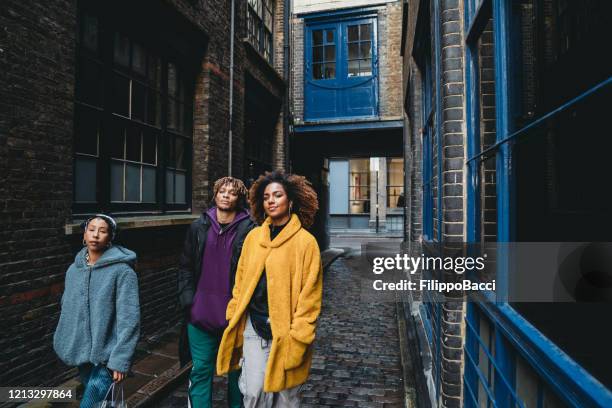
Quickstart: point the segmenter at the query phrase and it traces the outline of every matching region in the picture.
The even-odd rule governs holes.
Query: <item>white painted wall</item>
[[[354,7],[361,7],[379,5],[396,1],[398,0],[293,0],[292,3],[294,14],[324,11]]]

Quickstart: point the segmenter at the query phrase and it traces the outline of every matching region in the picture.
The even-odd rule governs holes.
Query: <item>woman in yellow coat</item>
[[[311,226],[318,207],[316,194],[305,177],[274,172],[261,176],[250,189],[249,198],[252,214],[261,225],[250,232],[245,240],[238,265],[232,296],[227,308],[226,317],[229,323],[223,335],[217,358],[217,370],[220,375],[242,367],[239,385],[244,396],[244,407],[288,407],[299,406],[298,387],[307,380],[311,362],[317,322],[321,307],[322,293],[322,271],[319,247],[314,237],[305,229]]]

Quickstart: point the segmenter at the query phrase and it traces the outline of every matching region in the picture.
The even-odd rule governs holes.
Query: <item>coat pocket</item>
[[[284,369],[289,370],[299,367],[303,362],[309,345],[294,339],[288,334],[283,341],[283,346],[285,350]]]

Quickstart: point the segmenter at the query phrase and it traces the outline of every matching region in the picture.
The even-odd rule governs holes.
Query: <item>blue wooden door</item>
[[[336,22],[331,22],[308,25],[305,34],[305,120],[322,120],[326,119],[376,117],[378,112],[377,77],[376,27],[374,18],[367,18]]]

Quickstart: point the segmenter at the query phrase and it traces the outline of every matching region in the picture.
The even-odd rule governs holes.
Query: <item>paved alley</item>
[[[342,406],[363,407],[403,407],[403,388],[395,304],[390,303],[378,304],[364,304],[360,301],[359,284],[353,271],[359,259],[350,255],[335,260],[326,273],[325,278],[323,307],[317,336],[315,353],[309,381],[304,385],[302,395],[302,407]],[[158,405],[165,408],[186,406],[187,385],[183,384]],[[216,378],[214,398],[215,406],[225,407],[225,379]]]

